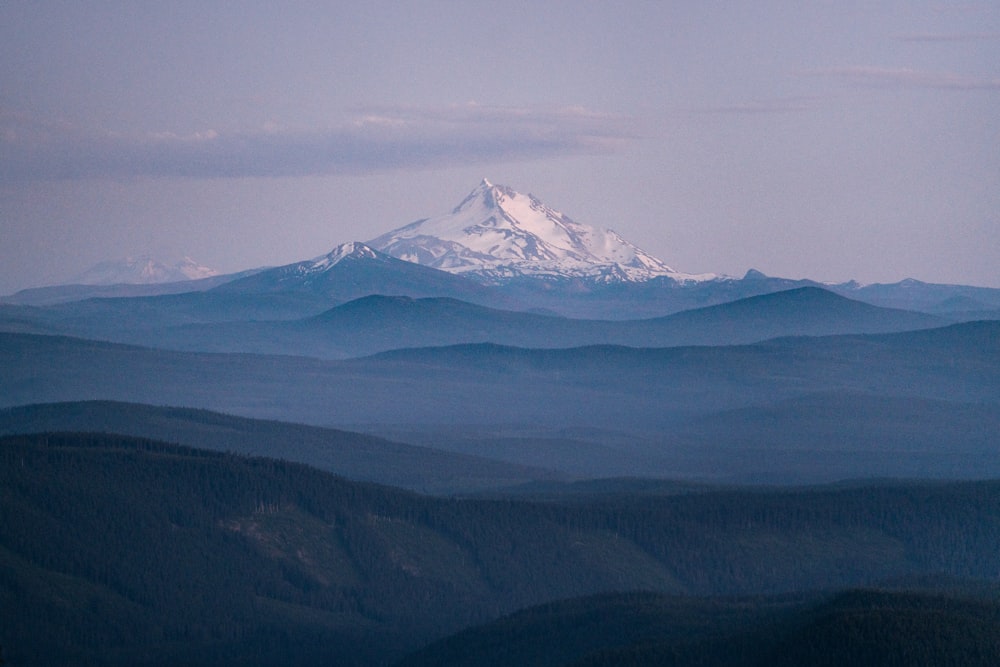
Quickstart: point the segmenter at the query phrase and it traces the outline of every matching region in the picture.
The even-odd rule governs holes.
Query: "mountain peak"
[[[380,254],[368,245],[360,242],[348,242],[339,245],[325,255],[312,259],[310,271],[324,271],[346,259],[374,259]]]
[[[534,196],[522,194],[507,186],[494,184],[485,177],[449,214],[419,220],[367,242],[372,247],[400,259],[478,278],[486,282],[498,282],[521,276],[531,276],[585,278],[602,282],[643,281],[662,275],[684,280],[697,278],[676,272],[664,263],[625,240],[612,230],[582,224],[547,206]]]
[[[98,263],[74,278],[72,282],[84,285],[139,284],[158,284],[199,279],[219,275],[218,271],[201,265],[189,257],[185,257],[180,261],[173,264],[168,264],[149,255],[142,255],[118,260],[111,260]]]
[[[453,216],[472,207],[481,206],[492,210],[500,207],[505,200],[518,196],[516,192],[508,186],[494,184],[484,177],[479,185],[468,194],[452,211]]]

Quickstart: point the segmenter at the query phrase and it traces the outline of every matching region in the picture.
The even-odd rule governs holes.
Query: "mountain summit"
[[[614,231],[582,224],[547,206],[534,196],[519,193],[506,186],[496,185],[485,179],[455,209],[445,215],[419,220],[369,241],[368,245],[397,258],[489,282],[500,282],[522,276],[584,278],[605,282],[639,282],[662,276],[684,281],[710,279],[716,276],[695,276],[677,272],[658,259],[625,240]]]
[[[142,284],[154,284],[176,282],[200,279],[219,275],[218,271],[201,265],[188,256],[173,265],[169,265],[148,255],[143,255],[138,257],[127,257],[121,260],[114,260],[101,262],[75,277],[71,282],[83,285]]]

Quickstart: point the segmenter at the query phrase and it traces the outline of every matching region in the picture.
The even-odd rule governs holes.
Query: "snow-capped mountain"
[[[494,185],[485,179],[454,210],[445,215],[419,220],[369,241],[368,245],[394,257],[487,282],[500,282],[521,276],[586,278],[602,282],[640,282],[662,276],[683,282],[715,279],[715,274],[695,275],[680,273],[624,239],[614,231],[579,223],[544,204],[534,196],[521,194],[506,186]]]
[[[300,272],[306,273],[324,272],[343,261],[349,259],[375,259],[379,256],[376,251],[364,243],[356,242],[347,242],[336,247],[328,253],[312,260],[298,265]]]
[[[239,290],[251,287],[253,291],[279,291],[290,288],[300,288],[315,289],[331,280],[331,276],[362,267],[371,268],[388,264],[404,264],[395,258],[379,252],[360,242],[348,242],[338,245],[326,254],[310,259],[282,266],[265,269],[250,276],[226,284],[217,289],[224,291]]]
[[[288,293],[302,295],[306,294],[320,299],[326,307],[373,294],[414,297],[449,297],[482,304],[496,305],[504,300],[487,287],[451,274],[402,260],[376,250],[361,242],[347,242],[336,247],[327,254],[308,260],[263,270],[246,277],[222,285],[214,290],[219,293],[236,292],[262,294]]]
[[[117,260],[100,262],[76,277],[72,282],[83,285],[150,284],[177,282],[205,278],[219,275],[219,271],[200,265],[194,260],[188,257],[172,265],[168,265],[149,256],[145,255],[137,257],[127,257],[121,260]]]

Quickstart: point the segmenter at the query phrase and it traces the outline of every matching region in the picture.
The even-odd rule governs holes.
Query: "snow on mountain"
[[[449,214],[417,221],[371,240],[368,245],[397,258],[489,282],[498,282],[522,276],[589,278],[601,282],[642,282],[661,275],[683,282],[715,279],[715,274],[694,275],[677,272],[658,259],[636,247],[611,230],[582,224],[547,206],[533,196],[521,194],[506,186],[494,185],[485,179]]]
[[[176,282],[199,279],[219,275],[219,271],[200,265],[194,260],[188,257],[172,265],[168,265],[147,255],[136,257],[127,257],[123,259],[100,262],[76,277],[72,282],[84,285],[143,284],[152,284]]]
[[[334,274],[344,273],[339,269],[349,270],[360,268],[366,270],[392,263],[409,267],[410,265],[388,255],[377,251],[360,242],[349,242],[340,244],[324,255],[282,266],[267,268],[252,275],[232,282],[220,287],[223,291],[245,289],[270,291],[274,289],[282,289],[320,285],[335,279]]]
[[[369,295],[404,296],[414,298],[447,297],[481,305],[502,306],[513,302],[488,287],[452,274],[403,260],[378,251],[361,242],[348,242],[335,247],[325,255],[281,266],[269,268],[219,286],[213,291],[221,293],[266,294],[293,294],[298,296],[289,300],[289,304],[324,309]]]
[[[174,268],[189,279],[193,280],[220,275],[219,271],[199,264],[194,260],[189,257],[184,257],[183,260],[174,265]]]
[[[347,242],[336,247],[328,253],[303,264],[300,268],[303,273],[322,272],[327,270],[346,259],[377,259],[378,253],[366,244],[358,242]]]

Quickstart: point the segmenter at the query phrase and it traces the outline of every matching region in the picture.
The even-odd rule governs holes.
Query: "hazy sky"
[[[753,267],[770,275],[889,283],[905,278],[1000,287],[1000,2],[970,2],[501,2],[59,2],[7,0],[0,3],[0,293],[65,280],[101,260],[144,254],[175,261],[186,255],[225,272],[312,258],[347,240],[366,240],[416,219],[449,211],[484,177],[532,194],[579,221],[611,228],[680,271],[740,274]]]

